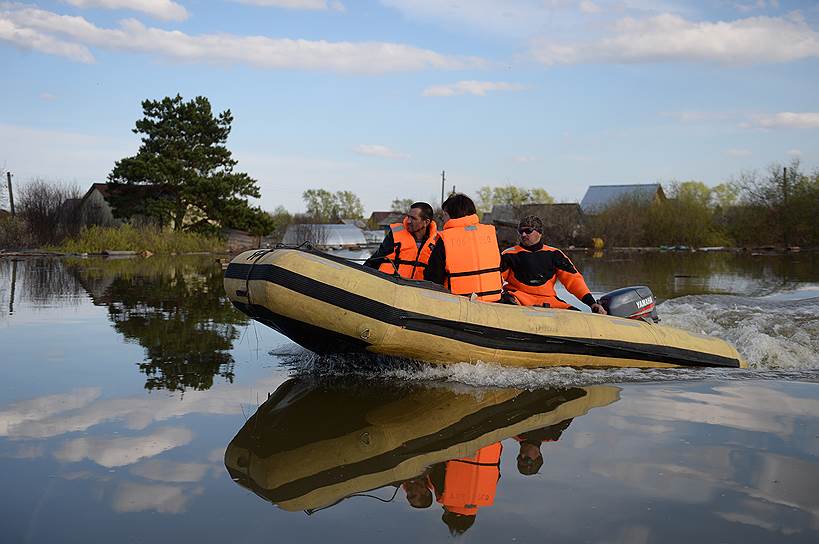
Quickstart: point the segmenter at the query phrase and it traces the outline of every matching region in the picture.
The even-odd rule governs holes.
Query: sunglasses
[[[535,231],[535,229],[531,228],[521,228],[517,230],[520,235],[528,235]]]

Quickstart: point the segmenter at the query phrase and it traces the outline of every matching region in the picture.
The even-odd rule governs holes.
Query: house
[[[630,198],[649,203],[666,199],[661,184],[630,184],[626,185],[593,185],[588,188],[580,204],[584,214],[593,214],[598,213],[608,206],[621,200]]]
[[[547,244],[562,247],[566,247],[583,244],[583,213],[580,206],[576,203],[558,203],[556,204],[526,204],[518,206],[508,205],[495,205],[490,213],[484,214],[482,222],[486,224],[493,224],[496,228],[499,243],[503,248],[512,246],[518,243],[517,225],[521,218],[528,215],[534,215],[542,219],[544,226],[543,240]]]
[[[145,200],[162,196],[165,190],[155,185],[113,185],[105,183],[93,183],[79,202],[81,222],[84,225],[119,226],[125,222],[114,215],[113,197],[124,195],[133,196],[135,201]],[[132,215],[131,221],[143,221],[155,222],[154,218],[149,220],[143,215]]]
[[[401,212],[391,211],[374,211],[371,215],[367,222],[368,225],[371,229],[386,230],[390,224],[399,223],[403,220],[405,214]]]

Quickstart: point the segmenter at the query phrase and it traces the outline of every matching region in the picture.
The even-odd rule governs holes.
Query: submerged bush
[[[0,250],[11,250],[31,247],[33,241],[30,230],[23,219],[18,216],[15,217],[9,216],[0,216]]]
[[[194,252],[222,252],[226,250],[224,241],[217,237],[210,237],[196,233],[161,230],[153,227],[147,227],[137,228],[127,224],[119,227],[109,227],[93,226],[83,229],[78,236],[66,239],[54,249],[69,253],[100,253],[104,251],[147,251],[160,254]]]

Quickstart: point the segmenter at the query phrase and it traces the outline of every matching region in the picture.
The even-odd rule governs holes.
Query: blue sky
[[[82,187],[104,180],[116,160],[136,153],[139,139],[131,132],[145,98],[208,96],[216,110],[231,109],[235,118],[229,145],[243,170],[260,181],[262,207],[302,211],[304,189],[354,190],[368,211],[388,208],[392,198],[440,199],[440,170],[447,170],[447,186],[473,194],[479,186],[509,184],[544,188],[559,201],[579,201],[589,184],[641,183],[696,179],[714,186],[745,170],[764,170],[769,164],[799,158],[807,171],[819,167],[819,2],[777,0],[674,1],[611,0],[63,0],[48,2],[0,2],[0,64],[3,68],[0,107],[0,166],[14,173],[18,184],[36,178],[76,183]]]

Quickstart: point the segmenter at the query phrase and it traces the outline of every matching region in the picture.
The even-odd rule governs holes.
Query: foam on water
[[[736,347],[753,369],[767,370],[774,369],[819,369],[819,297],[799,300],[784,300],[772,297],[754,298],[727,296],[704,295],[683,297],[667,301],[657,307],[662,324],[722,338]]]
[[[688,369],[582,369],[559,367],[529,369],[505,367],[491,362],[432,365],[394,358],[372,355],[319,356],[301,348],[282,346],[273,352],[295,373],[326,377],[356,375],[365,380],[378,380],[462,384],[479,387],[513,387],[525,389],[580,386],[607,383],[635,383],[709,379],[732,380],[754,379],[819,380],[819,298],[798,298],[790,292],[784,296],[753,298],[722,295],[687,296],[663,302],[658,308],[662,324],[721,338],[734,345],[749,362],[749,370],[692,368]]]

